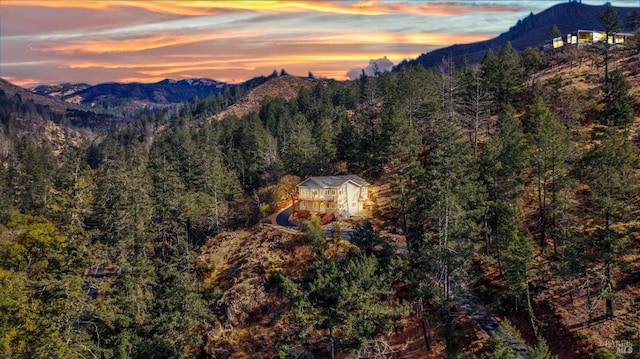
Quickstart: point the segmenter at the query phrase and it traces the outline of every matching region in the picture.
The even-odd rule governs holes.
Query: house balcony
[[[337,199],[335,200],[327,199],[327,197],[321,198],[317,197],[313,199],[307,199],[299,197],[294,203],[294,207],[293,208],[294,212],[299,211],[304,211],[316,213],[336,213],[339,211],[339,207]]]
[[[298,200],[319,201],[337,201],[339,196],[337,195],[310,195],[312,194],[304,195],[300,195],[300,193],[297,197]]]

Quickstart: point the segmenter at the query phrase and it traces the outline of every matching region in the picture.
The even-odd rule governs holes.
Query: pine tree
[[[621,261],[630,232],[634,230],[628,222],[638,210],[638,205],[634,199],[638,198],[639,192],[637,171],[640,167],[637,147],[627,139],[623,132],[612,128],[606,128],[600,141],[589,151],[585,155],[582,161],[582,174],[589,185],[594,205],[594,213],[596,217],[595,234],[591,241],[589,252],[598,254],[591,259],[602,263],[602,268],[605,281],[603,292],[606,303],[606,317],[614,317],[613,298],[615,294],[612,279],[612,267]]]
[[[474,157],[478,159],[479,153],[479,139],[482,134],[490,132],[489,125],[489,120],[491,100],[490,95],[482,82],[480,71],[470,67],[465,57],[458,79],[461,98],[459,104],[459,111],[462,117],[462,121],[467,130],[474,149]]]
[[[502,250],[508,242],[504,235],[509,234],[506,229],[513,213],[511,209],[512,203],[520,196],[524,184],[523,171],[527,164],[525,141],[521,126],[520,120],[516,118],[513,110],[509,105],[498,120],[496,131],[485,144],[480,161],[482,165],[482,174],[487,190],[487,206],[486,220],[489,230],[486,235],[485,251],[488,255],[495,241],[495,246],[499,269],[502,273]]]
[[[609,81],[609,49],[610,47],[609,40],[613,38],[617,32],[619,32],[621,28],[621,24],[618,18],[617,10],[609,2],[604,5],[602,13],[598,14],[597,18],[601,23],[604,27],[605,32],[604,53],[605,57],[604,61],[605,65],[605,86]]]
[[[365,346],[369,340],[379,333],[392,327],[394,321],[398,319],[403,307],[398,304],[394,307],[387,302],[393,292],[387,278],[379,271],[376,259],[372,256],[365,256],[339,261],[334,259],[316,263],[310,270],[310,277],[304,288],[306,299],[310,305],[315,318],[313,325],[317,328],[323,330],[329,343],[330,349],[329,358],[335,358],[337,347],[346,353],[355,351]]]
[[[522,84],[523,80],[520,70],[520,58],[517,52],[508,41],[504,46],[499,49],[495,55],[490,49],[485,55],[480,66],[482,80],[485,88],[491,93],[494,105],[494,113],[500,113],[505,105],[515,105],[515,100]]]
[[[634,97],[630,92],[631,86],[620,69],[611,73],[609,81],[604,83],[603,87],[604,97],[601,101],[603,108],[599,118],[599,122],[604,125],[625,128],[634,122],[634,118],[633,109]]]
[[[557,216],[560,205],[558,194],[564,184],[568,171],[566,163],[569,151],[569,133],[565,126],[560,123],[541,98],[537,98],[528,114],[525,128],[530,137],[530,149],[532,172],[535,177],[537,192],[538,219],[540,235],[539,236],[540,246],[544,248],[548,231],[550,232],[553,240],[554,248],[554,254],[557,254],[557,238],[555,231]]]
[[[435,117],[431,131],[426,138],[427,150],[425,151],[424,176],[418,184],[420,190],[416,195],[416,199],[411,211],[409,239],[412,244],[412,254],[413,270],[417,272],[429,272],[440,281],[436,284],[440,287],[438,298],[444,314],[445,333],[448,351],[455,351],[455,345],[453,341],[453,307],[456,293],[466,281],[466,273],[475,250],[473,241],[478,231],[476,211],[481,203],[476,171],[474,167],[471,147],[457,127],[452,125],[445,117]]]
[[[326,175],[334,173],[334,169],[332,165],[335,161],[337,150],[333,143],[332,129],[330,120],[326,118],[321,118],[315,126],[313,126],[312,132],[314,145],[317,150],[314,155],[315,159],[314,161],[315,165],[314,173],[317,175]]]

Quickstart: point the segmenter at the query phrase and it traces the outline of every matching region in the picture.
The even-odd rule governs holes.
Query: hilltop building
[[[571,45],[576,46],[579,48],[599,43],[603,43],[606,41],[610,44],[614,45],[616,44],[621,45],[627,42],[634,37],[634,34],[630,33],[619,32],[609,36],[608,41],[606,38],[606,34],[604,31],[590,30],[577,30],[566,35],[567,36],[554,38],[544,46],[546,50],[563,48],[566,45]]]
[[[297,197],[294,201],[293,211],[295,216],[305,214],[315,214],[327,220],[334,219],[341,219],[361,213],[365,207],[365,203],[368,199],[368,188],[370,184],[360,177],[356,175],[341,175],[339,176],[321,176],[309,177],[297,185]]]

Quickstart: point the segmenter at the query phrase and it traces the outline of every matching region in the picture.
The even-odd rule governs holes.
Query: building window
[[[325,196],[331,195],[330,194],[330,190],[326,189],[328,190],[325,190]]]
[[[331,195],[335,196],[336,194],[336,190],[334,189],[331,190]]]
[[[352,207],[356,207],[356,202],[352,202]]]
[[[312,192],[312,196],[315,197],[318,195],[318,191],[317,190],[313,190]]]
[[[340,209],[343,209],[344,208],[342,203],[340,203],[339,206]]]

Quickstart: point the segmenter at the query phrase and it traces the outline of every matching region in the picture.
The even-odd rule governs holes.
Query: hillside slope
[[[310,79],[310,78],[285,75],[285,76],[274,77],[269,79],[248,92],[247,94],[223,111],[210,118],[209,121],[214,120],[220,120],[229,115],[241,117],[253,111],[259,110],[262,102],[267,96],[275,98],[279,97],[288,100],[297,96],[301,88],[311,88],[318,84],[326,84],[327,80]]]
[[[451,56],[458,65],[465,56],[471,63],[479,63],[487,50],[500,48],[509,41],[515,49],[521,51],[529,47],[541,48],[549,38],[549,32],[552,26],[556,25],[563,35],[579,29],[599,29],[603,27],[597,17],[603,11],[603,6],[595,6],[572,2],[559,4],[537,14],[531,14],[519,22],[506,32],[493,39],[475,43],[465,44],[459,44],[435,50],[421,55],[415,59],[401,63],[398,67],[421,63],[426,69],[440,64],[443,58]],[[638,8],[624,7],[617,7],[618,17],[623,20],[633,11],[638,11]]]

